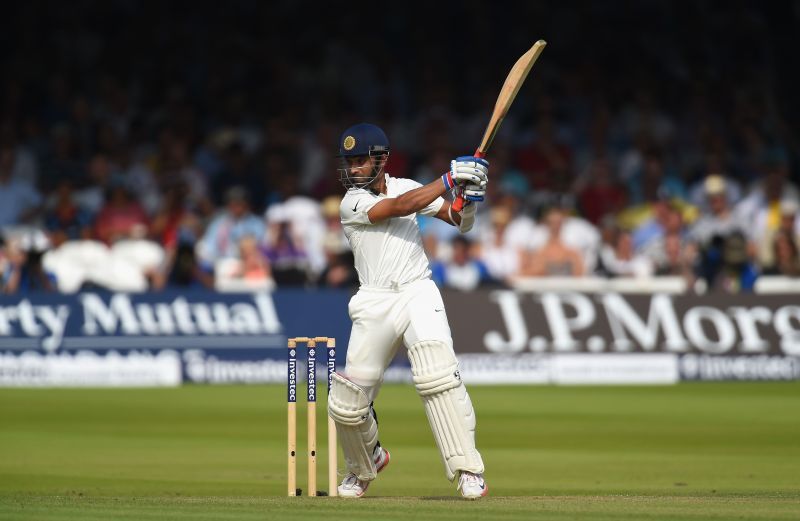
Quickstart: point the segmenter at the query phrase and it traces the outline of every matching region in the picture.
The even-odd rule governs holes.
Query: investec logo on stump
[[[34,305],[26,298],[13,305],[0,306],[0,349],[41,349],[49,353],[65,348],[115,349],[120,348],[204,348],[268,347],[273,343],[278,346],[281,341],[280,333],[282,328],[271,296],[264,293],[242,296],[243,301],[227,302],[192,302],[181,296],[165,302],[133,302],[130,294],[113,294],[107,301],[94,292],[78,295],[80,306],[63,304]]]

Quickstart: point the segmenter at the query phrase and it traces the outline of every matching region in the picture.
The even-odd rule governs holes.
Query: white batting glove
[[[442,176],[442,180],[447,190],[451,190],[457,185],[472,185],[475,189],[479,191],[483,189],[485,194],[485,188],[488,181],[488,162],[483,159],[472,156],[461,156],[451,162],[451,170]]]
[[[486,192],[486,184],[480,185],[470,184],[464,185],[463,193],[464,197],[467,201],[478,202],[484,201]]]

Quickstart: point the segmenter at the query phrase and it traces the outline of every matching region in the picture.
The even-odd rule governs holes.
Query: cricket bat
[[[500,126],[516,96],[534,64],[546,45],[545,40],[538,40],[529,50],[518,59],[508,74],[498,97],[492,114],[480,144],[474,155],[481,158],[485,157],[498,131]],[[463,208],[464,200],[460,194],[454,201],[452,207],[453,211],[459,212]]]

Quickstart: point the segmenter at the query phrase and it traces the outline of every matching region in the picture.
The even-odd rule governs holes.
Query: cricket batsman
[[[451,169],[436,180],[424,186],[412,180],[392,177],[384,171],[390,148],[387,135],[376,125],[362,123],[347,129],[339,140],[340,179],[347,190],[340,207],[341,221],[354,256],[361,287],[348,304],[352,326],[344,372],[333,375],[328,411],[336,425],[348,472],[337,489],[341,497],[359,498],[364,495],[370,483],[390,462],[390,453],[378,442],[378,423],[373,404],[383,380],[384,372],[402,342],[407,347],[415,387],[422,400],[449,481],[458,479],[458,489],[464,498],[475,499],[485,496],[489,490],[483,478],[484,465],[475,443],[475,413],[459,371],[447,318],[440,292],[432,280],[416,217],[417,213],[438,218],[467,233],[475,222],[476,203],[484,200],[489,162],[473,156],[461,156],[451,162]],[[467,201],[461,212],[455,213],[442,195],[453,190]]]

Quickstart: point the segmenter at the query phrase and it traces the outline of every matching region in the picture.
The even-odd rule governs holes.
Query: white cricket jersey
[[[344,231],[353,252],[361,287],[394,289],[414,281],[430,278],[431,274],[427,257],[424,251],[416,214],[392,218],[373,224],[368,217],[368,211],[383,198],[394,198],[423,185],[409,179],[391,177],[386,173],[387,194],[377,194],[362,188],[352,188],[347,191],[340,205],[340,216]],[[444,203],[444,199],[440,197],[417,213],[428,216],[434,216]]]

